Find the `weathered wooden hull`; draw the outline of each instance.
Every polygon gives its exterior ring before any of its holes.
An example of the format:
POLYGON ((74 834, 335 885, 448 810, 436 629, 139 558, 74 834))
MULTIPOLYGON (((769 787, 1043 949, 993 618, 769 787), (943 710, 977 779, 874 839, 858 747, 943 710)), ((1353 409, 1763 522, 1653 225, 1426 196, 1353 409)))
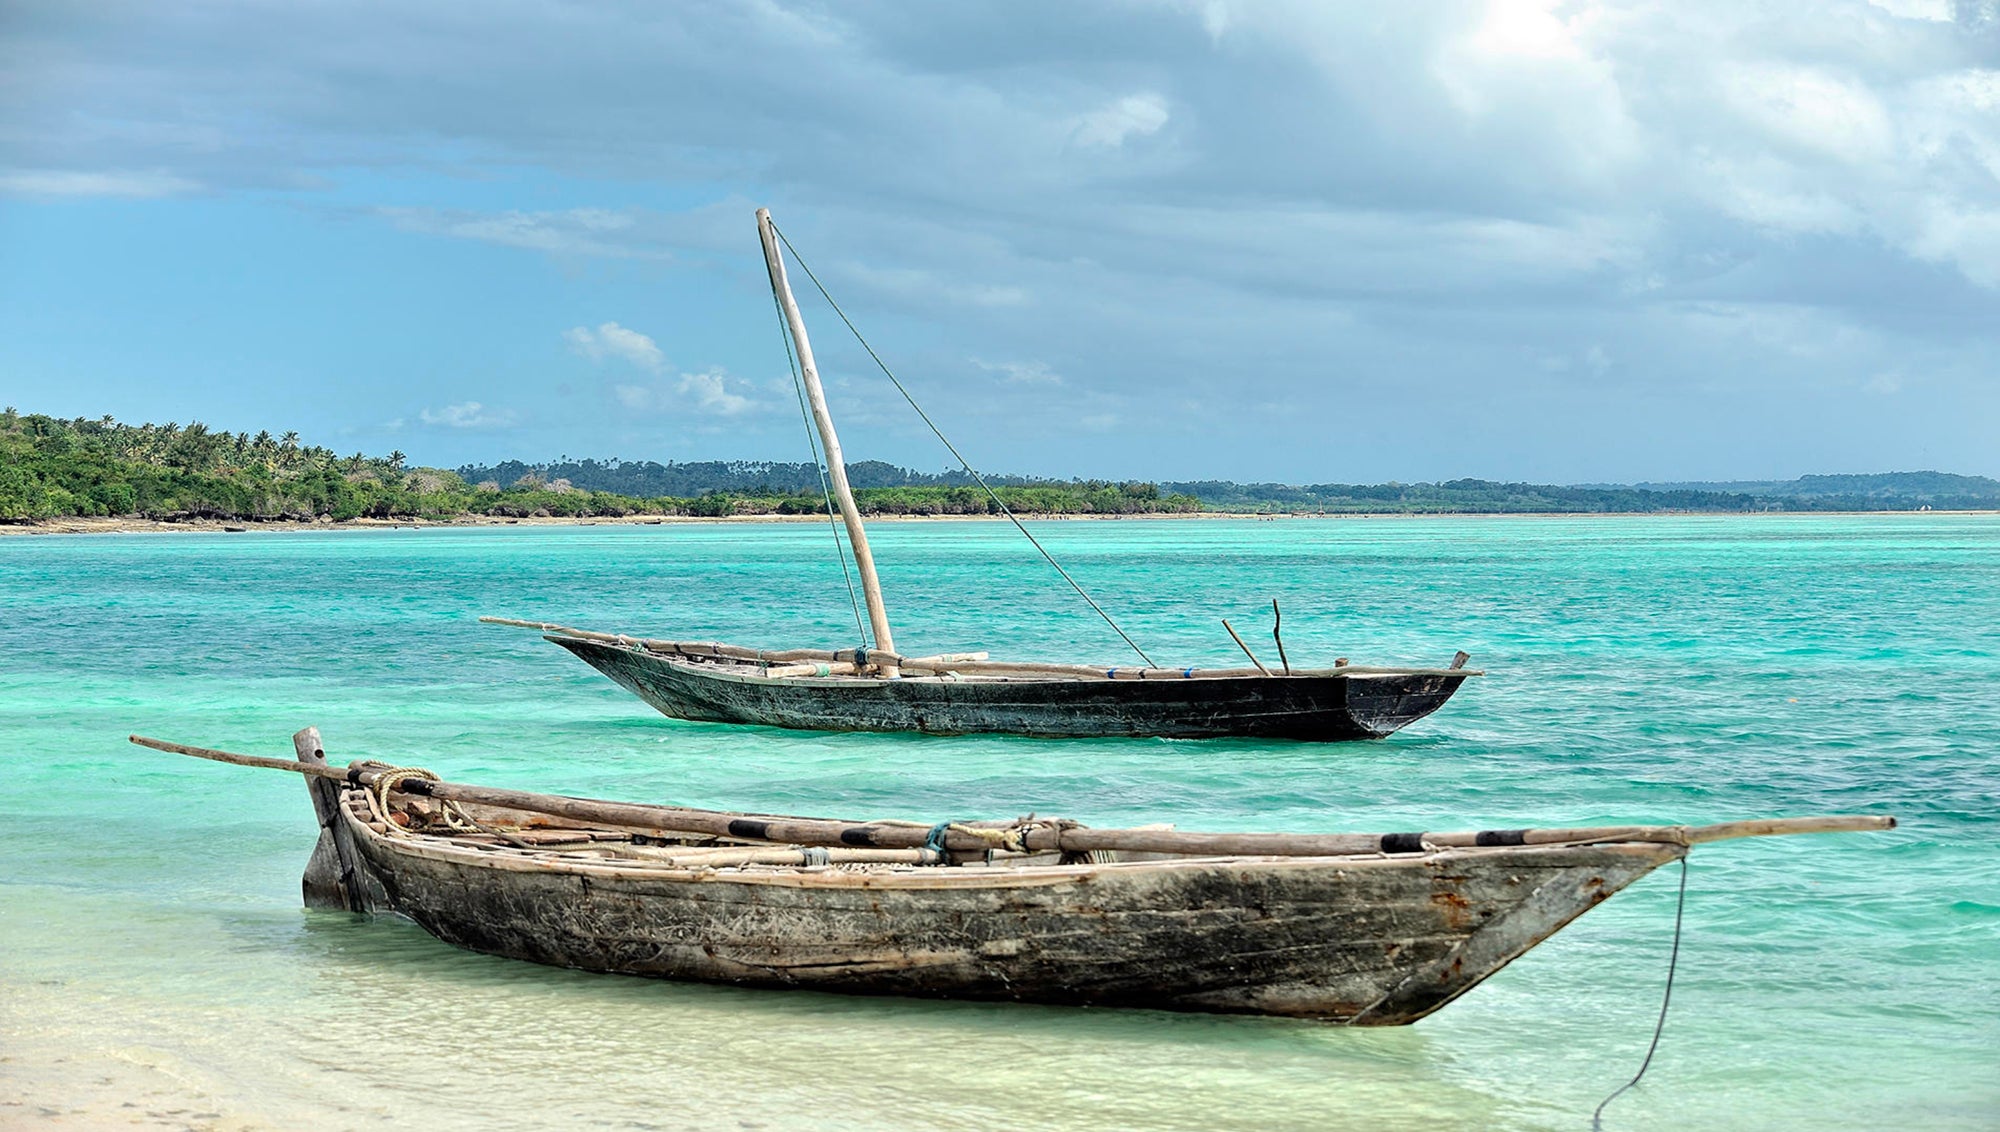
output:
POLYGON ((1211 738, 1233 736, 1332 741, 1383 737, 1435 711, 1458 689, 1465 676, 1430 674, 1089 681, 1054 679, 975 681, 798 678, 770 679, 652 653, 641 647, 552 635, 548 637, 667 715, 681 719, 835 731, 908 731, 941 734, 1002 733, 1047 737, 1126 737, 1211 738))
POLYGON ((1204 858, 1025 867, 719 869, 649 868, 629 861, 552 859, 532 851, 388 834, 366 821, 358 790, 347 789, 336 820, 372 904, 407 916, 441 940, 480 952, 595 972, 833 992, 1279 1015, 1370 1025, 1408 1024, 1435 1011, 1606 897, 1687 850, 1658 843, 1499 847, 1346 858, 1204 858))

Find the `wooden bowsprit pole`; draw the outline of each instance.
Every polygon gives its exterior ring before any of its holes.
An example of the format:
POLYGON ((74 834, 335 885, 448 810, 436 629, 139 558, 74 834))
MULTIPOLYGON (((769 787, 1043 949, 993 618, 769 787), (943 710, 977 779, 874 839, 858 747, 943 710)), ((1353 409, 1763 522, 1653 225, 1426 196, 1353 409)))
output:
MULTIPOLYGON (((1640 842, 1693 845, 1745 837, 1884 830, 1897 826, 1893 816, 1848 815, 1823 817, 1757 819, 1702 826, 1627 826, 1404 833, 1207 833, 1157 829, 1098 829, 1049 821, 1021 823, 966 822, 952 824, 938 839, 947 850, 982 851, 993 846, 986 832, 1018 827, 1023 850, 1081 852, 1100 849, 1167 853, 1191 856, 1336 856, 1421 853, 1440 849, 1640 842)), ((697 833, 749 841, 865 848, 914 848, 933 846, 933 828, 917 822, 863 822, 717 811, 651 804, 616 802, 422 779, 399 779, 392 784, 395 792, 559 816, 617 827, 672 834, 697 833)), ((131 742, 152 749, 237 765, 283 770, 370 787, 395 768, 382 764, 353 763, 346 766, 239 754, 132 736, 131 742)))
MULTIPOLYGON (((866 533, 851 492, 842 451, 827 404, 803 319, 788 283, 785 266, 768 209, 759 208, 756 216, 771 285, 778 299, 794 343, 814 422, 820 435, 834 495, 841 513, 860 577, 876 648, 893 655, 895 647, 866 533)), ((900 675, 895 666, 883 666, 879 671, 885 678, 900 675)))

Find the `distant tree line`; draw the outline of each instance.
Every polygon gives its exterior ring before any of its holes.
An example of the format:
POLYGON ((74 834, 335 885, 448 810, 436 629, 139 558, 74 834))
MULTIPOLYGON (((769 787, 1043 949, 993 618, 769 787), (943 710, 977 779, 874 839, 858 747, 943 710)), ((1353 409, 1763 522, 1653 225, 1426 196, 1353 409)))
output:
MULTIPOLYGON (((583 489, 608 491, 636 497, 690 497, 722 492, 757 494, 818 494, 822 488, 817 464, 757 461, 631 462, 614 458, 602 461, 591 459, 532 464, 512 460, 492 465, 464 465, 455 470, 468 483, 510 484, 528 478, 551 482, 562 478, 583 489)), ((972 487, 976 481, 962 470, 933 473, 918 472, 880 461, 860 461, 845 465, 849 480, 854 489, 917 487, 972 487)), ((988 484, 1019 486, 1061 484, 1065 482, 1014 476, 987 476, 988 484)))
MULTIPOLYGON (((595 488, 521 464, 479 471, 524 468, 513 480, 472 483, 453 470, 408 467, 405 454, 342 456, 327 448, 301 444, 297 433, 251 435, 210 430, 204 423, 129 426, 107 417, 66 419, 21 414, 11 406, 0 413, 0 521, 19 522, 71 517, 139 517, 156 519, 281 520, 487 516, 615 517, 635 514, 714 517, 742 514, 813 514, 825 509, 814 470, 809 491, 791 486, 801 478, 749 488, 707 485, 683 495, 636 496, 595 488)), ((1197 511, 1201 503, 1192 497, 1164 495, 1152 483, 1075 482, 995 485, 1007 507, 1022 514, 1125 514, 1197 511)), ((864 513, 891 515, 987 514, 999 509, 982 490, 965 486, 911 484, 857 489, 857 504, 864 513)))
MULTIPOLYGON (((564 461, 537 465, 514 462, 449 470, 408 466, 403 452, 372 456, 303 444, 296 432, 251 434, 213 430, 201 423, 126 425, 108 416, 92 419, 23 415, 10 407, 0 414, 0 521, 19 522, 82 516, 286 520, 484 516, 527 517, 805 515, 824 511, 818 471, 812 463, 564 461)), ((1467 479, 1415 484, 1242 484, 1219 480, 1161 483, 995 477, 988 480, 1007 507, 1021 514, 1135 514, 1219 511, 1319 513, 1542 513, 1824 511, 2000 509, 2000 480, 1935 472, 1903 472, 1707 486, 1697 484, 1556 486, 1467 479)), ((847 465, 861 511, 877 515, 976 515, 997 513, 1000 507, 962 473, 922 473, 873 460, 847 465)))
POLYGON ((1599 513, 1913 510, 1925 506, 1938 510, 1979 510, 2000 508, 2000 480, 1932 472, 1805 476, 1798 480, 1744 486, 1743 490, 1710 490, 1692 485, 1626 486, 1606 485, 1572 487, 1466 479, 1429 483, 1283 485, 1274 483, 1244 484, 1214 480, 1161 483, 1162 491, 1198 496, 1209 509, 1226 511, 1316 513, 1599 513))

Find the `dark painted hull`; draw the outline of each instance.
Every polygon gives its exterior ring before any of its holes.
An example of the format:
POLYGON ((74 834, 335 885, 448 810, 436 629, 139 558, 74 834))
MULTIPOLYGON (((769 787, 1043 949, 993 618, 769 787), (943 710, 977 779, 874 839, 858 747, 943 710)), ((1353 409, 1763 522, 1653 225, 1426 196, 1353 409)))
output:
POLYGON ((881 731, 943 734, 1002 733, 1057 738, 1104 737, 1220 738, 1232 736, 1324 741, 1381 738, 1435 711, 1459 688, 1464 675, 1301 676, 1170 680, 1040 680, 977 681, 769 678, 740 674, 727 667, 662 657, 641 648, 559 636, 548 637, 671 718, 831 731, 881 731))

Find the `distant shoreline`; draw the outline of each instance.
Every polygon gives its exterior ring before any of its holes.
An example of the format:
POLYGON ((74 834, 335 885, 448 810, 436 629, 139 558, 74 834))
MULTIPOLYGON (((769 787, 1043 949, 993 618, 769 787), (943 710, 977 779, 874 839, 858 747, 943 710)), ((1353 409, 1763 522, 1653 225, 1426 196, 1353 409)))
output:
MULTIPOLYGON (((290 533, 442 528, 616 526, 711 524, 808 524, 826 522, 825 515, 761 515, 714 516, 528 517, 514 519, 477 516, 455 519, 363 519, 305 522, 293 520, 154 520, 131 518, 67 518, 25 523, 0 523, 0 537, 93 534, 290 533)), ((1585 519, 1660 516, 1739 518, 1776 517, 1795 518, 1883 516, 2000 516, 2000 509, 1971 510, 1765 511, 1482 512, 1335 512, 1325 513, 1173 512, 1126 514, 1036 514, 1019 516, 1024 521, 1148 522, 1155 521, 1261 521, 1477 519, 1585 519)), ((1007 521, 1005 516, 989 514, 949 514, 941 515, 867 515, 867 523, 910 524, 1007 521)))

